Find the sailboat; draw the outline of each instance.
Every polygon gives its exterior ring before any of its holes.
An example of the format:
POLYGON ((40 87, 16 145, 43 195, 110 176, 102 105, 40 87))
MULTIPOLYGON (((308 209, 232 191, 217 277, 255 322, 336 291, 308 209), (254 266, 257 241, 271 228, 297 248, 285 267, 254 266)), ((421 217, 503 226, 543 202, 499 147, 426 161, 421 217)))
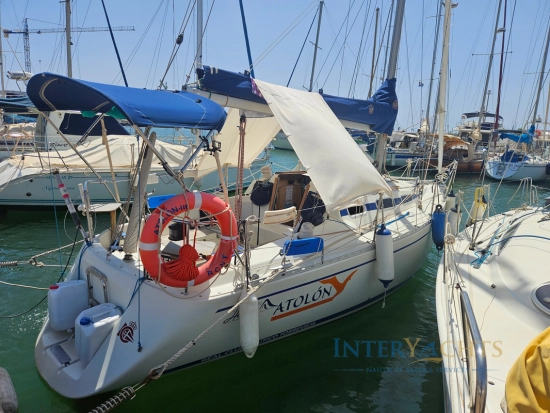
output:
MULTIPOLYGON (((536 206, 535 189, 530 181, 525 178, 521 184, 528 200, 523 206, 492 216, 481 213, 482 218, 457 234, 458 224, 451 225, 446 235, 446 246, 438 269, 436 285, 436 308, 442 356, 446 412, 548 411, 550 394, 548 390, 548 358, 537 354, 547 354, 550 342, 550 281, 546 266, 540 264, 550 262, 550 213, 548 207, 543 208, 536 206)), ((484 210, 483 204, 475 201, 473 213, 484 210)), ((480 187, 476 192, 482 195, 487 190, 480 187)))
MULTIPOLYGON (((71 148, 62 150, 57 146, 46 151, 36 151, 32 148, 19 154, 15 154, 0 163, 0 207, 10 208, 22 206, 41 207, 63 204, 62 196, 52 182, 52 171, 57 170, 61 172, 66 182, 67 194, 74 200, 81 199, 81 186, 88 186, 92 204, 99 204, 126 201, 133 190, 140 153, 143 148, 135 137, 130 135, 112 116, 100 119, 104 122, 103 137, 98 115, 91 119, 83 118, 80 113, 65 113, 66 122, 59 119, 60 111, 53 111, 48 118, 48 129, 58 130, 71 148), (90 131, 92 135, 86 139, 88 126, 94 122, 98 125, 90 131), (87 121, 79 131, 85 136, 77 135, 79 120, 87 121), (75 137, 84 139, 76 146, 75 137), (66 125, 72 128, 69 132, 66 125)), ((209 151, 202 151, 184 173, 183 178, 188 188, 212 192, 219 190, 221 180, 231 191, 235 187, 237 168, 227 166, 224 160, 231 148, 224 146, 221 156, 223 172, 220 177, 209 151)), ((173 194, 182 188, 177 180, 169 175, 162 164, 158 163, 151 166, 147 180, 147 191, 158 196, 173 194)), ((188 162, 193 152, 193 145, 164 142, 159 139, 155 146, 173 170, 181 170, 188 162)), ((268 160, 260 155, 264 148, 255 148, 256 158, 246 160, 242 183, 247 186, 255 179, 261 176, 261 169, 268 165, 268 160)), ((220 133, 219 141, 223 143, 225 137, 234 134, 238 124, 238 116, 232 116, 220 133)), ((36 92, 32 84, 29 89, 31 94, 36 92)), ((270 134, 275 133, 267 129, 263 133, 270 134)), ((54 75, 47 75, 51 78, 61 79, 54 75)))
MULTIPOLYGON (((172 198, 162 201, 146 220, 136 206, 128 221, 93 236, 93 222, 88 229, 85 243, 65 281, 50 287, 48 316, 36 342, 35 359, 40 374, 54 390, 67 397, 80 398, 129 385, 166 371, 176 371, 240 352, 252 357, 258 346, 309 329, 384 300, 386 296, 402 287, 422 264, 431 245, 430 237, 432 212, 437 202, 445 202, 445 186, 440 180, 423 182, 418 179, 400 180, 380 176, 319 94, 288 89, 255 79, 254 84, 275 116, 266 118, 241 118, 239 140, 258 146, 264 145, 247 134, 249 124, 261 129, 262 122, 275 120, 289 137, 306 171, 276 173, 254 185, 255 190, 229 199, 227 193, 215 195, 185 190, 172 198)), ((121 113, 138 132, 143 126, 190 126, 219 131, 226 114, 202 96, 179 103, 200 111, 201 121, 173 107, 178 94, 156 91, 154 106, 139 95, 150 91, 87 83, 89 95, 86 100, 67 97, 80 95, 81 82, 62 78, 65 94, 43 94, 44 99, 67 109, 86 110, 92 107, 121 113)), ((38 74, 28 85, 43 84, 48 78, 38 74)), ((38 108, 45 104, 37 94, 32 99, 38 108)), ((146 143, 162 163, 162 155, 146 143)), ((139 134, 148 143, 146 133, 139 134)))
POLYGON ((536 131, 535 126, 540 95, 543 85, 543 81, 550 40, 550 26, 547 35, 545 50, 542 61, 542 66, 538 81, 537 92, 533 110, 533 115, 530 127, 525 132, 520 135, 506 132, 500 134, 500 139, 508 139, 512 146, 507 146, 503 154, 488 159, 486 165, 486 171, 488 176, 494 179, 503 180, 520 180, 525 178, 529 178, 533 181, 542 181, 547 179, 550 175, 550 163, 541 156, 528 153, 527 148, 534 148, 533 141, 536 131))

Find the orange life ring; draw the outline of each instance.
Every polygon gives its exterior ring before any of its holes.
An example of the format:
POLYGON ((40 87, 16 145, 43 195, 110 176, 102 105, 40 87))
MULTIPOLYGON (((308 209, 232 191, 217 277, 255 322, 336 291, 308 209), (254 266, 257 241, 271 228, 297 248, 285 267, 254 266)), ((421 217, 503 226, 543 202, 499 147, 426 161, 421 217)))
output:
POLYGON ((535 130, 535 133, 537 137, 540 137, 542 133, 540 130, 535 130))
POLYGON ((222 268, 229 264, 232 254, 236 248, 238 237, 237 223, 234 214, 226 203, 221 199, 211 194, 202 192, 190 192, 174 196, 157 207, 145 223, 140 240, 140 255, 144 266, 150 276, 165 285, 178 288, 183 288, 201 284, 220 272, 222 268), (196 278, 188 281, 172 278, 163 268, 158 247, 159 236, 170 221, 178 214, 198 209, 203 210, 215 216, 221 231, 221 240, 218 248, 207 262, 198 267, 199 272, 196 278))

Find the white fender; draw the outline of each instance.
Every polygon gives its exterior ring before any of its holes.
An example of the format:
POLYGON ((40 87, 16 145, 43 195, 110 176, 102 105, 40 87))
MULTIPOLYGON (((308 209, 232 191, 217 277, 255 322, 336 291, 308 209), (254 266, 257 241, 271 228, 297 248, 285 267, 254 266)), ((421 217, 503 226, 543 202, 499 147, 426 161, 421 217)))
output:
POLYGON ((18 408, 18 400, 16 395, 15 390, 10 377, 6 369, 0 367, 0 411, 7 413, 13 413, 17 412, 18 408))
POLYGON ((459 216, 457 209, 454 207, 450 209, 448 216, 448 221, 450 225, 450 230, 451 234, 456 236, 458 232, 458 228, 459 216))
POLYGON ((392 233, 382 224, 380 229, 376 233, 376 257, 378 273, 378 279, 383 283, 385 288, 394 280, 394 261, 393 240, 392 233))
MULTIPOLYGON (((254 355, 259 345, 259 306, 257 298, 255 294, 252 295, 242 302, 239 306, 240 334, 240 344, 243 351, 248 358, 252 358, 254 355)), ((240 299, 244 298, 247 294, 246 288, 244 288, 240 299)))

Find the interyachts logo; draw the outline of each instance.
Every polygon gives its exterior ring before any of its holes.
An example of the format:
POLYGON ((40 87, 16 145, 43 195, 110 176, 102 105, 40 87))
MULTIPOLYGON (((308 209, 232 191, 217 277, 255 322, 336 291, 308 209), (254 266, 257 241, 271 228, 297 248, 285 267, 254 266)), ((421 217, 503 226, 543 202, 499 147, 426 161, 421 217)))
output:
MULTIPOLYGON (((449 357, 458 352, 461 355, 465 354, 470 343, 446 341, 441 343, 434 341, 428 342, 424 342, 419 338, 405 338, 397 340, 356 340, 350 341, 339 338, 333 338, 333 358, 362 359, 371 359, 375 358, 380 359, 402 359, 406 365, 413 365, 420 362, 429 363, 441 363, 444 357, 449 357)), ((487 340, 484 344, 485 351, 488 356, 499 357, 502 355, 502 341, 497 341, 491 342, 487 340)), ((342 369, 344 370, 363 371, 363 369, 342 369)), ((395 369, 401 371, 408 371, 408 369, 395 369)), ((382 368, 385 372, 387 368, 382 368)), ((380 370, 380 367, 374 370, 380 370)), ((367 367, 366 371, 370 371, 367 367)))

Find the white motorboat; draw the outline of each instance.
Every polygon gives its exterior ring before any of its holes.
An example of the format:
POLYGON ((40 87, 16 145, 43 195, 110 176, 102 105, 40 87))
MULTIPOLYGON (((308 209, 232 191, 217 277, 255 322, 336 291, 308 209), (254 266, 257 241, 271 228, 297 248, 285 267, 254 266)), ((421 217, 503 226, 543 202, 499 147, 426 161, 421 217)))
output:
MULTIPOLYGON (((249 127, 274 120, 286 133, 306 171, 281 172, 255 184, 243 195, 229 199, 225 196, 186 191, 161 203, 145 221, 136 207, 129 220, 94 236, 91 221, 85 246, 81 249, 65 281, 53 286, 49 294, 49 313, 37 340, 34 357, 40 374, 55 391, 69 398, 80 398, 130 385, 163 373, 193 366, 244 351, 249 358, 262 345, 340 318, 379 301, 405 284, 421 266, 431 246, 431 216, 436 204, 445 202, 445 186, 440 180, 425 182, 415 179, 383 178, 370 163, 319 94, 300 91, 256 81, 274 117, 251 119, 242 116, 236 144, 248 150, 248 145, 264 147, 267 143, 248 138, 249 127), (182 237, 172 232, 181 229, 182 237)), ((29 87, 43 91, 32 97, 39 108, 42 95, 55 105, 64 93, 92 89, 94 108, 100 100, 116 107, 136 128, 153 123, 167 124, 173 108, 160 98, 175 98, 168 93, 94 84, 51 75, 40 75, 30 80, 29 87), (155 107, 145 106, 134 112, 135 103, 128 96, 136 99, 148 92, 155 92, 155 107), (50 76, 62 82, 49 83, 50 76), (42 86, 54 85, 51 91, 42 86)), ((201 105, 214 104, 204 97, 199 99, 201 105)), ((210 117, 209 128, 220 124, 210 117)), ((127 395, 135 391, 129 386, 122 391, 127 395)))
MULTIPOLYGON (((547 378, 525 373, 527 361, 523 352, 534 354, 537 344, 530 343, 543 332, 550 326, 550 279, 548 269, 550 261, 550 216, 548 208, 526 206, 477 221, 455 236, 450 231, 446 236, 445 252, 438 269, 436 289, 436 304, 443 368, 446 412, 548 411, 536 401, 550 400, 547 378), (528 381, 522 381, 520 376, 529 377, 528 381)), ((531 372, 537 370, 531 365, 531 372)))

